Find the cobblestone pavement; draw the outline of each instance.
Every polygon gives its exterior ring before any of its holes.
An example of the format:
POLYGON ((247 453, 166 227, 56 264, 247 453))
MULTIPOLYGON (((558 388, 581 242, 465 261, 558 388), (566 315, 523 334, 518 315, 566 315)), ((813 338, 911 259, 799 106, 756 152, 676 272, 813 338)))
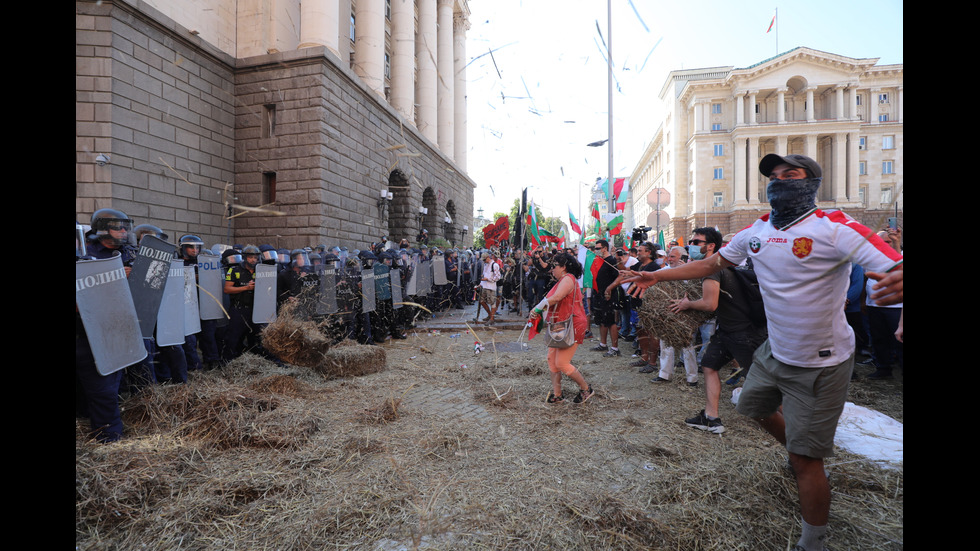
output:
MULTIPOLYGON (((650 381, 656 374, 642 374, 628 364, 634 361, 632 343, 620 340, 622 356, 608 359, 602 353, 589 350, 599 341, 587 339, 576 353, 574 363, 596 390, 594 414, 604 417, 606 426, 619 426, 631 415, 643 417, 657 399, 657 393, 668 393, 689 403, 685 410, 677 413, 677 419, 661 420, 665 422, 681 422, 683 415, 690 415, 703 406, 703 385, 693 389, 685 384, 683 369, 679 367, 669 383, 654 385, 650 381)), ((484 354, 492 354, 494 349, 503 358, 515 359, 523 350, 542 371, 539 377, 542 401, 550 388, 545 358, 546 349, 540 340, 527 343, 526 335, 518 342, 527 316, 503 309, 497 316, 496 328, 492 331, 472 322, 476 309, 474 304, 463 309, 436 312, 432 319, 417 324, 416 333, 460 334, 460 338, 471 339, 468 327, 474 330, 485 345, 484 354)), ((509 422, 503 418, 496 407, 486 407, 477 401, 471 389, 455 387, 449 382, 428 382, 413 387, 402 399, 402 407, 453 422, 457 427, 467 426, 504 445, 500 438, 509 422)), ((661 469, 651 458, 661 454, 670 455, 654 442, 639 445, 628 438, 619 439, 614 446, 597 435, 583 440, 575 445, 596 446, 594 460, 606 470, 632 476, 656 476, 661 469)), ((560 407, 578 408, 569 401, 560 407)), ((566 381, 566 395, 573 390, 566 381)))

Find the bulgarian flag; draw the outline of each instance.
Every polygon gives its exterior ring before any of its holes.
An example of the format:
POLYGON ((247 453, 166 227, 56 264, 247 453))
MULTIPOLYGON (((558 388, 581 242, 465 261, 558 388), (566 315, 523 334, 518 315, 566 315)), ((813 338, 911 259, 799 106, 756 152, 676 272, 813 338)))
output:
POLYGON ((610 235, 617 235, 621 233, 624 221, 623 211, 618 211, 615 216, 608 221, 606 225, 607 230, 610 235))
POLYGON ((569 207, 569 217, 571 229, 580 235, 582 234, 582 230, 577 220, 569 207))
POLYGON ((598 202, 594 202, 591 211, 591 215, 594 220, 593 228, 593 232, 598 236, 602 235, 603 229, 602 231, 601 215, 598 206, 598 202))
POLYGON ((602 259, 596 256, 592 250, 586 250, 585 257, 583 264, 583 279, 582 288, 594 288, 594 283, 602 264, 602 259))
POLYGON ((537 220, 537 213, 532 200, 527 215, 527 225, 534 248, 540 247, 542 243, 540 229, 537 220))
POLYGON ((565 227, 566 226, 562 225, 559 231, 557 238, 557 243, 560 248, 564 248, 566 239, 566 232, 565 227))
POLYGON ((608 186, 608 178, 603 182, 602 187, 607 201, 612 197, 614 197, 616 202, 616 211, 624 211, 628 195, 628 184, 626 178, 614 178, 612 189, 608 186))
POLYGON ((772 30, 775 25, 776 21, 776 13, 774 13, 770 24, 768 28, 767 29, 767 34, 772 30))

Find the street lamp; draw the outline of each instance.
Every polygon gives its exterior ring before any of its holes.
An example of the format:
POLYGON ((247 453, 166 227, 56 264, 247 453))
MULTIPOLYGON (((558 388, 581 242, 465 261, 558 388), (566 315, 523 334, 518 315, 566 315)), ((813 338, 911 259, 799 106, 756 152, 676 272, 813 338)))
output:
POLYGON ((442 225, 444 234, 447 240, 451 241, 453 231, 452 222, 451 218, 447 215, 443 220, 442 225))

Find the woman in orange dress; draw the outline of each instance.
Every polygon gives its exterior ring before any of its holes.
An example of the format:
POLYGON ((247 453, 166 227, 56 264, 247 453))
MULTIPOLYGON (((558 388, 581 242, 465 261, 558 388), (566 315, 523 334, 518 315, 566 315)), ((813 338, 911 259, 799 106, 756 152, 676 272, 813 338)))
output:
POLYGON ((584 310, 582 295, 577 280, 582 274, 582 267, 575 257, 566 253, 560 253, 552 260, 551 273, 557 282, 538 305, 532 309, 529 319, 529 323, 536 324, 543 311, 547 308, 546 322, 566 321, 571 315, 574 329, 574 344, 567 348, 558 348, 550 347, 548 351, 548 361, 553 389, 549 394, 547 401, 551 403, 563 402, 561 379, 563 373, 580 386, 579 394, 574 398, 573 403, 583 403, 594 395, 594 391, 571 362, 573 356, 579 345, 583 343, 588 323, 584 310))

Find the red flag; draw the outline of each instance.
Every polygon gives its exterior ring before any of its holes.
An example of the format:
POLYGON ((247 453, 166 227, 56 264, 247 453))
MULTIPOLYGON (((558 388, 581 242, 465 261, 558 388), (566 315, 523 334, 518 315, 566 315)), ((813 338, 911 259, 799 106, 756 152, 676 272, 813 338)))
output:
POLYGON ((531 327, 529 327, 528 334, 528 340, 532 340, 538 333, 543 333, 545 329, 543 317, 539 316, 536 321, 532 323, 531 327))
POLYGON ((509 238, 508 218, 505 215, 497 220, 495 224, 484 227, 483 230, 486 247, 493 247, 502 242, 506 242, 509 238))

